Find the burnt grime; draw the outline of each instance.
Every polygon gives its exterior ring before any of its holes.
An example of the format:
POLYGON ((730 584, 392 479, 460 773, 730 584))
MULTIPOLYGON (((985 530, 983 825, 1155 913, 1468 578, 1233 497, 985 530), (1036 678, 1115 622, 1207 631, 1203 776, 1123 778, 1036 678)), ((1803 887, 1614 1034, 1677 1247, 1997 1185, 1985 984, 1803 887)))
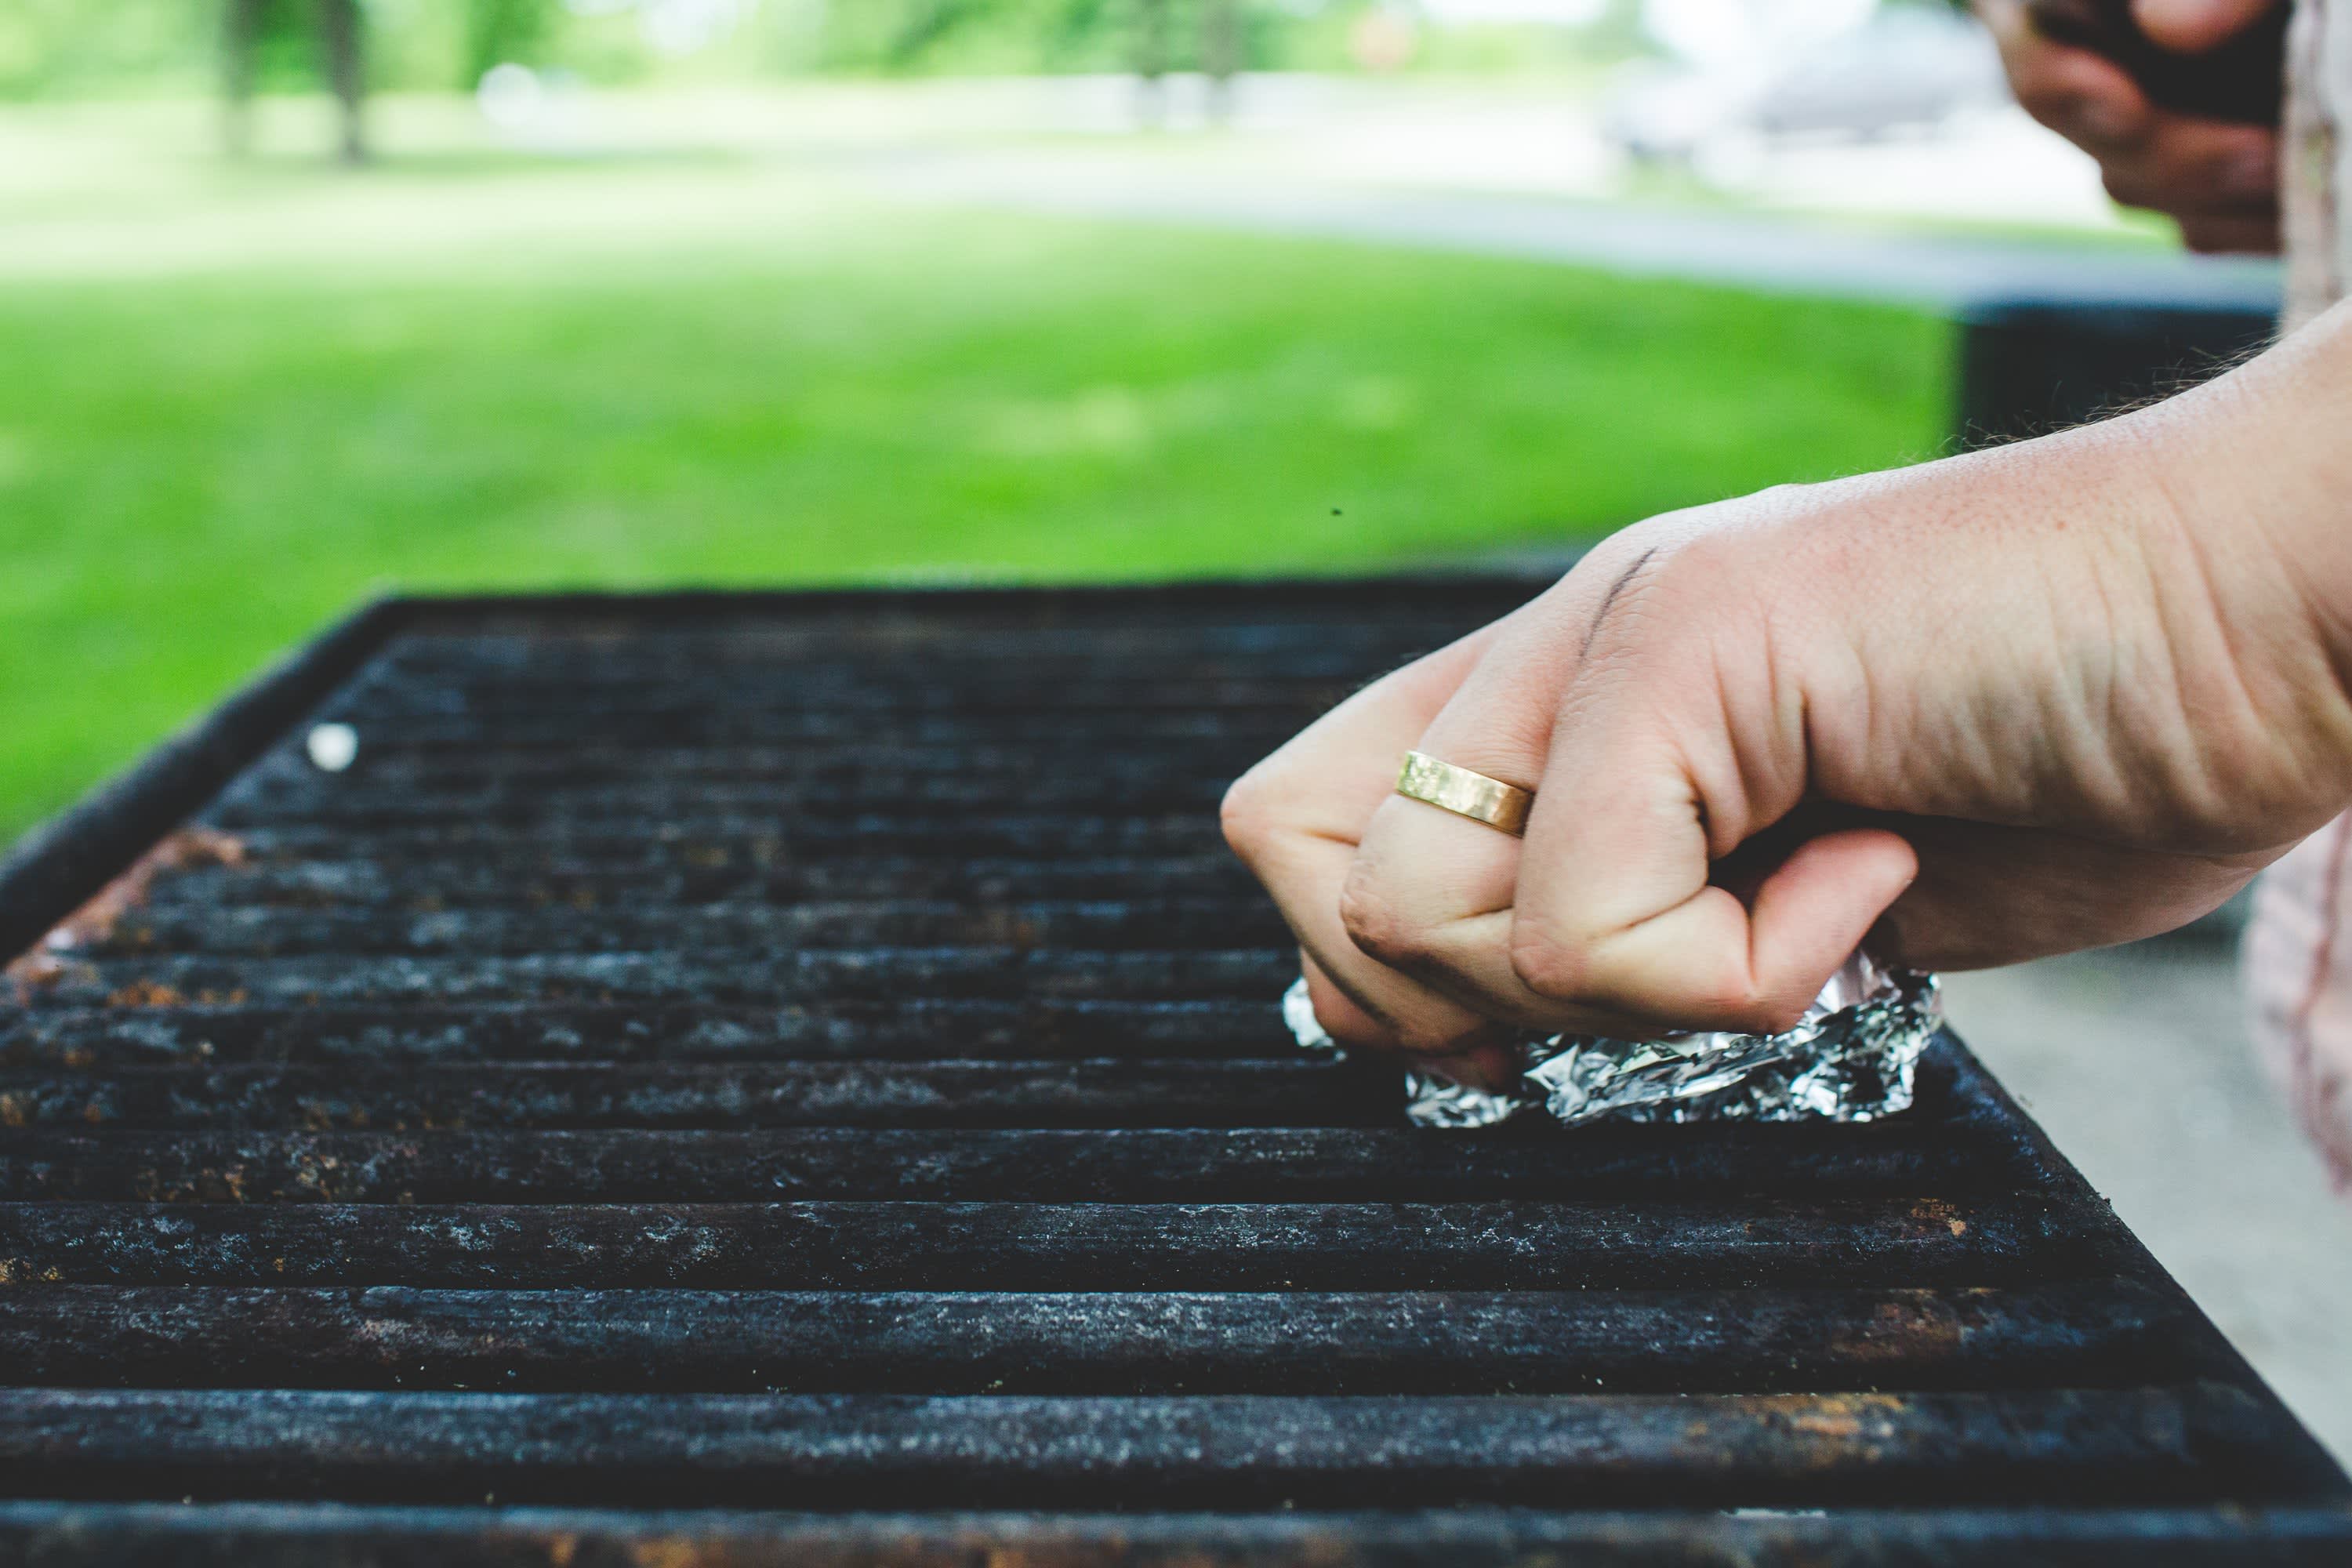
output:
POLYGON ((1521 602, 1526 584, 1471 581, 1121 590, 392 602, 355 617, 0 864, 0 1558, 54 1563, 2339 1563, 2352 1559, 2347 1479, 1950 1033, 1925 1044, 1900 1113, 1864 1122, 1413 1126, 1395 1068, 1300 1054, 1277 1006, 1297 962, 1279 918, 1223 849, 1213 808, 1224 784, 1348 691, 1521 602))

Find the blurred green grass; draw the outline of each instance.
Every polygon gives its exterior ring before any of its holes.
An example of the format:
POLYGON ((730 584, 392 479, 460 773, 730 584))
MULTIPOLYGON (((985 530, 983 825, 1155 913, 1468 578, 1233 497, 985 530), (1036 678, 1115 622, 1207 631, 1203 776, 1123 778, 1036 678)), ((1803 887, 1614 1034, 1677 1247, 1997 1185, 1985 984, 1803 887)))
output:
MULTIPOLYGON (((16 277, 0 274, 0 844, 199 711, 268 658, 367 595, 394 589, 1358 573, 1589 538, 1643 515, 1778 483, 1924 457, 1941 440, 1949 352, 1941 324, 1902 310, 1779 300, 1528 264, 1298 241, 895 207, 796 187, 790 200, 724 168, 696 174, 564 175, 566 221, 446 245, 433 172, 380 175, 374 195, 322 196, 267 221, 328 226, 317 253, 268 254, 199 233, 182 258, 133 226, 38 235, 16 277), (614 207, 614 179, 710 181, 694 222, 614 207), (715 221, 739 203, 758 221, 715 221)), ((478 217, 547 184, 525 173, 465 195, 478 217)))

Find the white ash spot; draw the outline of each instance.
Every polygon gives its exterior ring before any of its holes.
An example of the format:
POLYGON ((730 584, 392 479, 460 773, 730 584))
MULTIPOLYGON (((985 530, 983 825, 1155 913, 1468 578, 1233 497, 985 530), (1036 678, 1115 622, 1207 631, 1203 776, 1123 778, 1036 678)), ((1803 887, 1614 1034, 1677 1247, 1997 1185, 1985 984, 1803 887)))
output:
POLYGON ((313 765, 323 772, 338 773, 347 770, 355 761, 359 747, 359 735, 352 726, 342 723, 321 723, 311 728, 306 739, 306 752, 313 765))

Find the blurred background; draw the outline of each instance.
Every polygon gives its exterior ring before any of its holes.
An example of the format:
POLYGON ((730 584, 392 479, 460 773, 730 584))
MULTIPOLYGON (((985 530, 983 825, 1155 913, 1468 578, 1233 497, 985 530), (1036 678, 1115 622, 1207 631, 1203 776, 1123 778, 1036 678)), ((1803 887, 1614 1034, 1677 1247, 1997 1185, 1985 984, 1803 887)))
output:
MULTIPOLYGON (((2270 263, 2186 258, 2167 226, 2112 208, 2092 163, 2011 106, 1986 36, 1948 5, 1869 0, 0 0, 0 847, 204 709, 270 657, 369 595, 396 589, 1123 578, 1548 564, 1630 521, 1769 485, 1902 463, 2086 414, 2138 373, 2259 337, 2278 287, 2270 263)), ((1958 1022, 2220 1321, 2339 1451, 2352 1450, 2352 1224, 2243 1056, 2224 943, 2199 937, 1956 984, 1958 1022)))
POLYGON ((1826 0, 0 0, 0 843, 63 805, 312 627, 383 588, 1325 573, 1552 555, 1652 511, 1936 454, 1957 430, 1958 320, 1990 303, 2256 299, 2273 286, 2260 263, 2193 268, 2161 225, 2112 208, 2089 162, 2011 106, 1988 38, 1948 6, 1826 0))

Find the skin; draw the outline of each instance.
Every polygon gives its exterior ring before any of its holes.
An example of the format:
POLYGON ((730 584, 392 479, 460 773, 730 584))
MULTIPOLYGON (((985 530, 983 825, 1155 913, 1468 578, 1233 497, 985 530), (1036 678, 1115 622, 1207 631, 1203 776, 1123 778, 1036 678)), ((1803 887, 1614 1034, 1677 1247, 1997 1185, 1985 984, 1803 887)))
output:
POLYGON ((1503 1082, 1502 1032, 1786 1028, 1858 943, 1894 962, 1942 970, 1988 966, 2154 934, 2209 910, 2352 800, 2352 568, 2340 498, 2352 493, 2352 315, 2340 309, 2233 373, 2164 404, 2071 433, 1885 473, 1759 495, 1652 519, 1612 538, 1531 605, 1360 692, 1239 780, 1223 806, 1228 840, 1272 892, 1298 937, 1318 1016, 1348 1044, 1399 1051, 1464 1081, 1503 1082), (1524 840, 1392 793, 1398 760, 1414 748, 1538 793, 1524 840))
MULTIPOLYGON (((2037 32, 2026 16, 2024 0, 1975 0, 1975 9, 1996 37, 2014 92, 2030 114, 2097 158, 2108 193, 2119 203, 2162 212, 2178 221, 2185 244, 2199 251, 2273 253, 2279 249, 2278 139, 2277 130, 2187 116, 2158 109, 2121 68, 2096 54, 2055 43, 2037 32)), ((2237 32, 2265 12, 2272 0, 2137 0, 2133 12, 2143 31, 2158 44, 2183 54, 2200 53, 2237 32)))

